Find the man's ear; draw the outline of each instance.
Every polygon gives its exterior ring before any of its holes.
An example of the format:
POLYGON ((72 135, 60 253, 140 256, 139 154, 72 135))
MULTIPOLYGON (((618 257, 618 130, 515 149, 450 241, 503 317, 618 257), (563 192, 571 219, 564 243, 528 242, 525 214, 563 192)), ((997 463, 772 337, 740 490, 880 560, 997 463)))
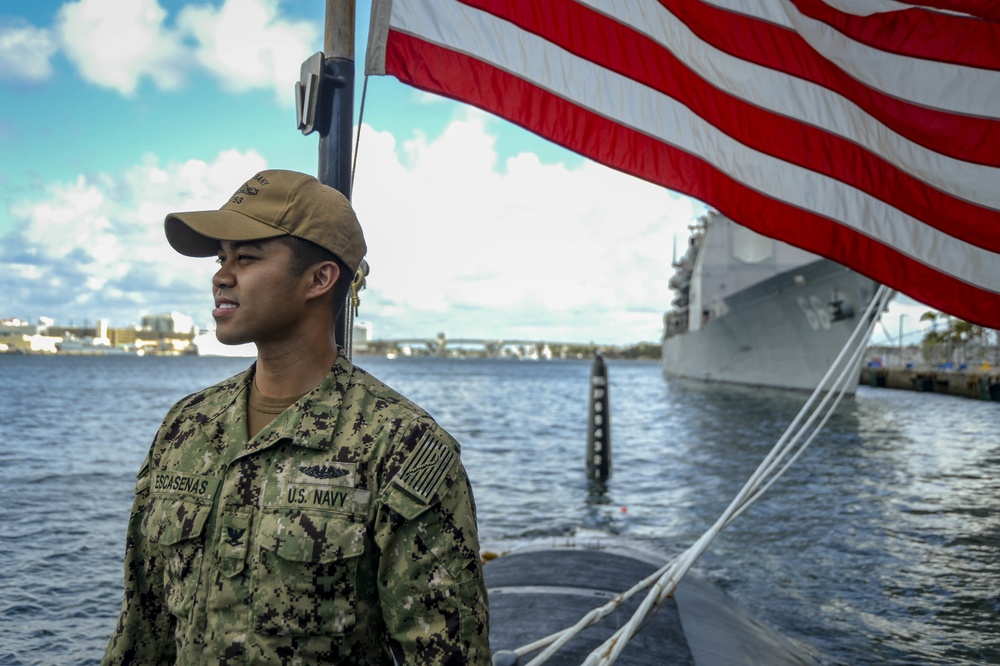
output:
POLYGON ((309 269, 310 281, 307 298, 316 298, 330 294, 340 275, 340 268, 335 261, 325 261, 315 265, 309 269))

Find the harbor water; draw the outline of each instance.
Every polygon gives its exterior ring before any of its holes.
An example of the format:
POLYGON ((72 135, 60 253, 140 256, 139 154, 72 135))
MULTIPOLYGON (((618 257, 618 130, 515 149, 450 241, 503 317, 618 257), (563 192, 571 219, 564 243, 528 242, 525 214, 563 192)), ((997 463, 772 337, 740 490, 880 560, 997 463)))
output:
MULTIPOLYGON (((1000 664, 1000 403, 861 386, 855 400, 841 406, 824 431, 786 476, 715 541, 696 568, 760 621, 790 636, 823 664, 1000 664)), ((395 359, 359 357, 356 362, 423 406, 459 439, 476 495, 483 546, 496 551, 524 542, 626 541, 648 550, 676 553, 690 545, 715 520, 793 418, 805 397, 666 382, 652 362, 609 361, 613 467, 607 484, 592 483, 583 475, 590 361, 523 362, 496 360, 395 359)), ((176 399, 246 368, 248 358, 58 357, 0 355, 0 665, 98 664, 121 601, 124 534, 136 472, 164 413, 176 399)))

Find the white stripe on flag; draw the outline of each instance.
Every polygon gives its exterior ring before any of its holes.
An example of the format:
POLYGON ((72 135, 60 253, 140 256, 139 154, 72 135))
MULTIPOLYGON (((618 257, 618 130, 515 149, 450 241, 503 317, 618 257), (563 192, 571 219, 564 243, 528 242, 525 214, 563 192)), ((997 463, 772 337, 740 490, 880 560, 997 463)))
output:
POLYGON ((887 94, 913 103, 964 114, 988 117, 1000 116, 1000 72, 896 55, 854 41, 823 23, 802 15, 789 0, 702 0, 707 4, 781 25, 799 34, 818 52, 857 80, 887 94))
MULTIPOLYGON (((645 34, 669 50, 705 80, 722 90, 757 106, 831 132, 866 148, 903 171, 951 195, 989 208, 1000 209, 1000 169, 974 164, 939 154, 909 140, 876 120, 848 99, 823 87, 729 55, 702 41, 683 22, 664 10, 652 14, 641 9, 649 6, 606 0, 579 0, 639 32, 645 34)), ((477 55, 502 68, 522 75, 522 69, 499 62, 499 53, 481 53, 477 55)), ((561 50, 559 54, 548 52, 544 57, 573 57, 561 50)), ((568 97, 568 91, 552 90, 561 96, 568 97)))

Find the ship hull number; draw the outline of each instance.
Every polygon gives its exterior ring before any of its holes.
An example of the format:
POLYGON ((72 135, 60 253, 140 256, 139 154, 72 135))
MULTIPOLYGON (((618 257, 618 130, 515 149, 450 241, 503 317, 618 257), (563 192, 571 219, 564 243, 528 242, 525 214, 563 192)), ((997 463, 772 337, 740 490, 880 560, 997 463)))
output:
POLYGON ((809 324, 813 330, 830 330, 832 318, 828 306, 814 295, 807 299, 801 296, 796 299, 809 324))

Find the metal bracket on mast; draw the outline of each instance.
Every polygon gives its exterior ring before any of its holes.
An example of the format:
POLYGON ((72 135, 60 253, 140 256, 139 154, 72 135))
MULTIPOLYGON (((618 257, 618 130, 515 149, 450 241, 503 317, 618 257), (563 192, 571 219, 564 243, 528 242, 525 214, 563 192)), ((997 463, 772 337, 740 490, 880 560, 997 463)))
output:
POLYGON ((348 84, 346 78, 332 75, 328 72, 324 53, 318 52, 303 62, 300 72, 300 80, 295 83, 295 97, 298 129, 305 135, 329 127, 329 105, 322 102, 330 97, 328 87, 343 88, 348 84))
POLYGON ((342 192, 347 198, 351 199, 351 134, 353 115, 354 64, 352 60, 339 57, 331 57, 323 52, 315 54, 303 62, 300 72, 300 79, 295 85, 297 120, 298 129, 307 135, 316 132, 320 135, 318 180, 342 192))

